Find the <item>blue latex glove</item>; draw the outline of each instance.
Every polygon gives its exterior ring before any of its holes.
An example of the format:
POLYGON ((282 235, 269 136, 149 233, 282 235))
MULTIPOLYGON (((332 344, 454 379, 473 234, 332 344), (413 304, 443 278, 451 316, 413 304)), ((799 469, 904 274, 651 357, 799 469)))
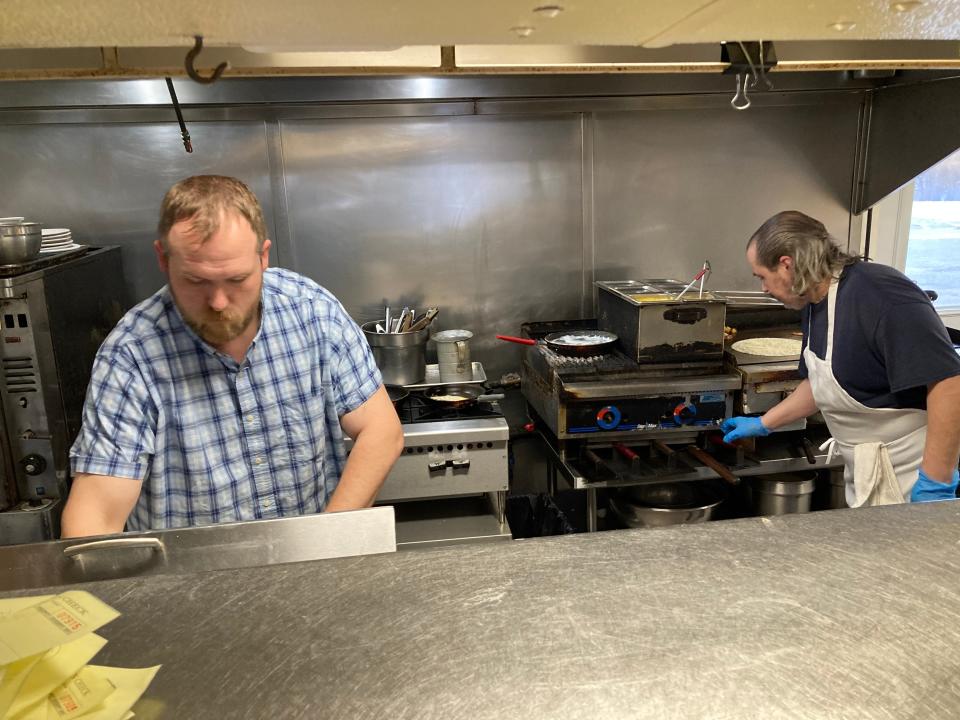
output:
POLYGON ((960 473, 955 469, 949 484, 930 479, 920 468, 918 479, 914 485, 910 497, 910 502, 928 502, 955 499, 960 473))
POLYGON ((739 416, 724 420, 720 427, 721 431, 725 433, 723 441, 727 443, 732 443, 738 440, 753 437, 763 437, 769 435, 771 431, 764 425, 759 417, 753 417, 739 416))

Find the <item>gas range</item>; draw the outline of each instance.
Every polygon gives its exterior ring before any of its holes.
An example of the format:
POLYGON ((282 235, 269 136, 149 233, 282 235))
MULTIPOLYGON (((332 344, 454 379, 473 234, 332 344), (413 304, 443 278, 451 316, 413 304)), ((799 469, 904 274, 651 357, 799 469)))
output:
MULTIPOLYGON (((542 344, 525 352, 521 375, 524 396, 557 439, 607 438, 612 440, 643 437, 666 439, 716 428, 731 413, 734 393, 742 386, 739 374, 722 372, 722 364, 708 367, 675 367, 668 369, 642 365, 618 349, 608 353, 592 357, 571 357, 560 355, 542 344)), ((576 329, 596 329, 596 320, 525 323, 522 327, 523 335, 537 339, 550 333, 576 329)))
POLYGON ((404 449, 377 498, 380 502, 466 495, 506 491, 508 484, 507 451, 509 428, 497 402, 478 402, 474 405, 457 409, 438 407, 417 392, 413 392, 398 403, 397 408, 404 434, 404 449))

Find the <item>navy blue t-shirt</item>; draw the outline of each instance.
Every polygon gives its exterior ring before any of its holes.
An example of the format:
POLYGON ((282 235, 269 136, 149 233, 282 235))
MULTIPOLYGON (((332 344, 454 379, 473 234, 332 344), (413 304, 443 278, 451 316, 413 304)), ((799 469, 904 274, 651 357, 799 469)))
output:
MULTIPOLYGON (((925 293, 907 277, 889 266, 867 262, 859 262, 845 268, 840 279, 837 294, 832 367, 835 378, 849 395, 870 408, 926 408, 926 385, 960 374, 960 360, 941 320, 925 293)), ((820 359, 826 354, 827 301, 825 297, 819 304, 806 306, 800 315, 805 341, 820 359), (812 330, 808 339, 808 323, 812 314, 812 330)), ((807 377, 807 368, 801 357, 799 369, 802 377, 807 377)))

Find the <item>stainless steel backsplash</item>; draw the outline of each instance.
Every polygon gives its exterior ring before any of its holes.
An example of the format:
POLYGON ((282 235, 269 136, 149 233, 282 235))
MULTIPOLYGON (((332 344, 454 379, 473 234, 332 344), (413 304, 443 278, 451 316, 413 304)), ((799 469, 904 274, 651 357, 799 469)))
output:
POLYGON ((100 95, 107 84, 110 105, 58 108, 55 97, 42 108, 0 109, 0 215, 24 215, 49 227, 70 227, 78 243, 121 245, 126 282, 135 298, 144 298, 163 283, 151 248, 162 194, 175 180, 196 173, 233 174, 248 183, 261 199, 274 242, 272 262, 310 276, 334 292, 358 322, 380 316, 384 305, 442 308, 434 329, 463 327, 473 331, 472 351, 492 379, 518 367, 519 348, 494 340, 494 333, 516 334, 522 321, 592 316, 595 300, 592 280, 655 277, 692 278, 706 257, 714 268, 708 286, 726 289, 755 289, 742 255, 749 234, 774 211, 797 208, 822 219, 840 240, 859 239, 859 223, 849 215, 862 92, 769 93, 745 113, 731 110, 728 96, 712 93, 593 99, 487 100, 439 99, 417 102, 323 102, 321 79, 314 101, 298 97, 298 104, 250 101, 255 82, 217 89, 217 103, 184 108, 196 152, 185 154, 173 114, 157 91, 141 102, 134 95, 152 82, 98 84, 100 95))

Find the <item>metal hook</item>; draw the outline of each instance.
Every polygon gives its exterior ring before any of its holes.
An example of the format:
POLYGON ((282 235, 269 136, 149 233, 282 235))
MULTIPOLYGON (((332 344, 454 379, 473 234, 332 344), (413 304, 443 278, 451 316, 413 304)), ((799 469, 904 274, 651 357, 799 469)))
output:
POLYGON ((736 78, 736 91, 734 96, 731 100, 731 106, 737 110, 744 110, 750 107, 751 102, 747 94, 747 79, 744 73, 737 73, 736 78))
POLYGON ((189 77, 196 82, 203 84, 210 84, 216 81, 229 66, 229 62, 223 62, 217 66, 210 77, 204 77, 199 74, 194 67, 194 61, 201 51, 203 47, 203 36, 196 35, 194 47, 187 53, 185 60, 185 68, 189 77))

